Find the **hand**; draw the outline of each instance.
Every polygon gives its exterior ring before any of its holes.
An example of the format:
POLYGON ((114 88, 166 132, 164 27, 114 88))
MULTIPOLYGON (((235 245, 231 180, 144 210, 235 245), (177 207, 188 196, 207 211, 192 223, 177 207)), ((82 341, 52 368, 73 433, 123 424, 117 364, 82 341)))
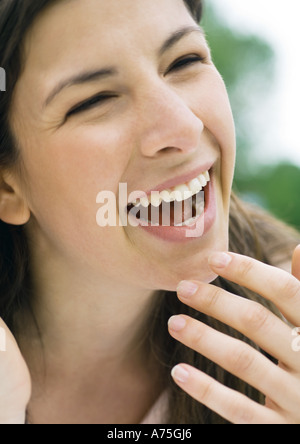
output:
POLYGON ((25 417, 26 407, 29 401, 31 394, 31 381, 28 369, 23 358, 16 342, 12 334, 2 320, 0 318, 0 424, 25 424, 25 417))
POLYGON ((178 296, 181 301, 197 310, 234 328, 250 339, 278 361, 278 366, 256 350, 245 343, 221 333, 187 316, 173 316, 169 322, 169 332, 174 338, 203 355, 258 390, 266 396, 265 406, 258 404, 244 395, 226 387, 204 373, 186 364, 180 364, 172 369, 172 375, 176 383, 191 396, 230 422, 236 424, 300 424, 300 351, 292 347, 296 332, 288 323, 296 327, 300 326, 300 245, 294 252, 292 268, 292 274, 277 268, 269 266, 247 257, 231 253, 214 254, 209 260, 210 266, 214 272, 226 279, 251 290, 274 303, 288 322, 282 320, 258 303, 245 299, 212 285, 199 282, 182 282, 178 288, 178 296))

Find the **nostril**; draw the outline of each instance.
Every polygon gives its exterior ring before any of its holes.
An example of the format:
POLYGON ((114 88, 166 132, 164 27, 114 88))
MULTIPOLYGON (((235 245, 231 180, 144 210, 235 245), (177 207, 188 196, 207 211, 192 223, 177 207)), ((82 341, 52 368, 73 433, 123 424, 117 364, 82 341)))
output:
POLYGON ((167 153, 171 152, 175 150, 176 151, 180 151, 179 148, 171 147, 168 147, 161 149, 160 152, 167 153))

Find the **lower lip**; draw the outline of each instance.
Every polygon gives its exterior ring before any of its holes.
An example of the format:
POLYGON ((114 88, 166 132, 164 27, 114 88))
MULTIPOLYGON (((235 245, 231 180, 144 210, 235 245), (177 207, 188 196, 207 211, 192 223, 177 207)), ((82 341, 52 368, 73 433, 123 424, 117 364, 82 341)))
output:
POLYGON ((176 227, 172 226, 168 227, 162 226, 146 226, 140 225, 138 226, 150 234, 168 242, 178 242, 182 243, 194 241, 206 235, 212 227, 216 218, 216 202, 213 178, 211 173, 211 179, 205 189, 205 209, 201 216, 190 226, 176 227))

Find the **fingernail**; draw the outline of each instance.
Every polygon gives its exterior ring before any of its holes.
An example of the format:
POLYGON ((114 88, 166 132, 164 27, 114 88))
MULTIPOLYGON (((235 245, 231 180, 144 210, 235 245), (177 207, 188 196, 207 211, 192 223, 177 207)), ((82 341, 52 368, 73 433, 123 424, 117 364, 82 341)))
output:
POLYGON ((225 253, 215 253, 210 256, 208 261, 211 266, 218 268, 224 268, 229 265, 229 264, 232 260, 232 258, 229 254, 225 253))
POLYGON ((184 368, 180 365, 178 365, 174 367, 171 372, 171 376, 177 381, 183 383, 187 382, 187 381, 189 377, 189 372, 184 368))
POLYGON ((198 285, 192 282, 188 281, 181 281, 177 288, 177 292, 179 297, 187 298, 193 296, 197 291, 199 287, 198 286, 198 285))
POLYGON ((181 316, 172 316, 169 320, 168 325, 170 330, 177 332, 181 331, 186 325, 186 320, 181 316))

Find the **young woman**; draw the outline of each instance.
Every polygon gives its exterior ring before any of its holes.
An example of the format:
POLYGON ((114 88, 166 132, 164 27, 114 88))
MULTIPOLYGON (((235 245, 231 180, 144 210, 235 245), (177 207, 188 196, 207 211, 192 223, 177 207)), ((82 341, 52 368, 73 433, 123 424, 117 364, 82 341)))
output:
MULTIPOLYGON (((1 330, 6 345, 0 353, 0 423, 47 423, 134 423, 147 422, 180 424, 245 423, 300 423, 300 355, 295 341, 300 320, 300 235, 258 210, 244 205, 231 193, 235 159, 235 130, 225 86, 212 62, 209 49, 199 24, 202 6, 200 0, 39 0, 0 0, 0 64, 6 71, 6 91, 0 95, 0 220, 1 251, 0 300, 1 330), (136 206, 155 207, 154 202, 130 198, 132 191, 144 192, 144 199, 150 199, 151 192, 160 192, 165 202, 172 200, 169 194, 191 192, 185 200, 194 203, 194 196, 202 195, 202 203, 188 215, 184 212, 182 225, 174 224, 175 203, 167 205, 171 218, 169 226, 145 226, 137 215, 135 224, 99 224, 97 213, 102 203, 97 197, 103 190, 115 196, 117 220, 136 206), (128 193, 124 204, 120 206, 120 184, 126 184, 128 193)), ((159 215, 164 211, 160 200, 159 215)))

